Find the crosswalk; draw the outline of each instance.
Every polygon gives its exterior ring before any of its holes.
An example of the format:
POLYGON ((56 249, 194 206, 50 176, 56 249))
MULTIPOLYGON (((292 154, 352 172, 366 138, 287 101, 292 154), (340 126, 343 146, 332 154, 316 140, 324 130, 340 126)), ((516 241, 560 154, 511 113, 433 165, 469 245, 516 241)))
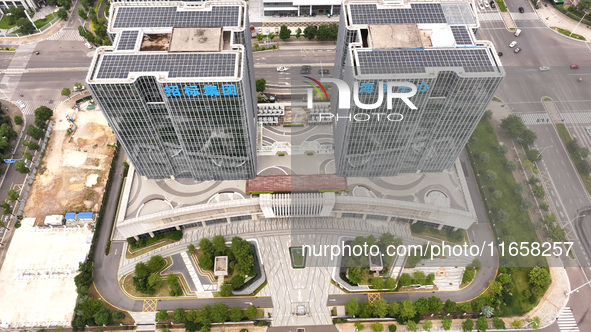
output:
POLYGON ((560 114, 564 120, 565 123, 570 124, 591 124, 591 112, 575 112, 563 113, 561 112, 560 114))
POLYGON ((494 12, 480 12, 478 13, 478 17, 480 21, 502 21, 502 19, 501 15, 497 12, 496 11, 494 12))
POLYGON ((70 29, 64 28, 59 32, 47 38, 46 40, 59 40, 80 41, 84 41, 84 38, 80 36, 78 30, 76 29, 70 29))
POLYGON ((535 12, 519 13, 512 12, 510 13, 514 21, 520 20, 527 21, 534 21, 539 20, 539 17, 535 12))
POLYGON ((528 125, 533 125, 550 124, 551 122, 550 118, 548 114, 544 112, 545 113, 518 113, 518 114, 522 119, 525 125, 530 126, 528 125))
POLYGON ((570 308, 571 307, 565 307, 563 311, 561 313, 557 318, 557 324, 561 332, 564 331, 578 332, 579 330, 577 324, 570 308))

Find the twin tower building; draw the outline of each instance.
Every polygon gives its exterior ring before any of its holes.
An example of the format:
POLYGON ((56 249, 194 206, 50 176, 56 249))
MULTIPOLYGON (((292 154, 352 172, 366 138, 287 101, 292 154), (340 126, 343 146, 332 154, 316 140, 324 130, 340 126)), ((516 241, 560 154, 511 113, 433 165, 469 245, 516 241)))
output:
MULTIPOLYGON (((114 46, 97 48, 87 78, 88 86, 139 174, 152 179, 176 177, 200 180, 229 180, 255 178, 257 174, 257 102, 250 28, 247 3, 207 1, 148 4, 141 2, 112 3, 108 30, 114 46)), ((322 83, 330 85, 334 141, 334 155, 337 175, 351 177, 395 176, 401 173, 438 172, 451 167, 471 135, 504 77, 504 72, 491 42, 474 40, 479 25, 469 1, 420 2, 347 0, 342 4, 333 76, 351 88, 350 92, 335 88, 338 83, 322 83), (338 102, 340 96, 349 99, 349 103, 338 102), (370 110, 360 106, 373 104, 370 110)), ((291 75, 299 75, 296 68, 291 75)))

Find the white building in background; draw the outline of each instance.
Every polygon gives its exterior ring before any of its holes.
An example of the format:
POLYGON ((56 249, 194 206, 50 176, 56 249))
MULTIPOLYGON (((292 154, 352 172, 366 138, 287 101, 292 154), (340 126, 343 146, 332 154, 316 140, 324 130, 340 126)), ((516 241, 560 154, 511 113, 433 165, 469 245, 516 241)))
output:
POLYGON ((37 1, 33 0, 4 0, 0 1, 0 9, 3 13, 7 9, 11 7, 24 7, 25 9, 38 8, 41 3, 45 4, 44 0, 37 1))
POLYGON ((264 16, 270 16, 282 14, 287 15, 303 16, 308 15, 322 15, 331 16, 340 14, 341 2, 340 0, 325 0, 321 1, 307 0, 263 0, 263 6, 264 16))

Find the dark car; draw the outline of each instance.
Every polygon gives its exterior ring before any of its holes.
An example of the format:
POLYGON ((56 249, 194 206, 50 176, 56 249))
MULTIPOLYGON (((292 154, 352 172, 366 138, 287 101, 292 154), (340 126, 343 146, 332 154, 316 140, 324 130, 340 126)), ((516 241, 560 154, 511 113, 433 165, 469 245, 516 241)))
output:
POLYGON ((321 74, 327 75, 330 74, 330 70, 326 69, 319 69, 318 72, 319 76, 321 74))
POLYGON ((503 52, 498 52, 497 55, 500 56, 498 57, 503 56, 503 52))
POLYGON ((41 53, 38 51, 36 51, 35 54, 38 55, 41 53))
POLYGON ((311 66, 305 65, 303 67, 302 65, 300 72, 302 75, 306 75, 311 73, 311 66))
POLYGON ((524 8, 523 7, 519 7, 519 11, 520 13, 524 13, 524 8))
POLYGON ((493 9, 496 8, 496 4, 495 1, 490 1, 490 3, 489 3, 492 9, 493 7, 493 9))

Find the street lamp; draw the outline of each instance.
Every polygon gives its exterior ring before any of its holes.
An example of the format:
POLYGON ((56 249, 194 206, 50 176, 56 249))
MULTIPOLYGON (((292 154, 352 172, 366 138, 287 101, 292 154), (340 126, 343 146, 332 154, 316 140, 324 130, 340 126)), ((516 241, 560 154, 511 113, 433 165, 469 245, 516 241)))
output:
POLYGON ((539 151, 540 155, 541 155, 543 151, 549 148, 551 148, 554 146, 552 145, 546 147, 544 147, 541 149, 539 149, 539 151))
POLYGON ((580 24, 584 18, 589 12, 589 10, 588 9, 584 9, 585 14, 583 15, 581 19, 577 24, 573 30, 570 34, 569 36, 570 38, 576 29, 580 24))

